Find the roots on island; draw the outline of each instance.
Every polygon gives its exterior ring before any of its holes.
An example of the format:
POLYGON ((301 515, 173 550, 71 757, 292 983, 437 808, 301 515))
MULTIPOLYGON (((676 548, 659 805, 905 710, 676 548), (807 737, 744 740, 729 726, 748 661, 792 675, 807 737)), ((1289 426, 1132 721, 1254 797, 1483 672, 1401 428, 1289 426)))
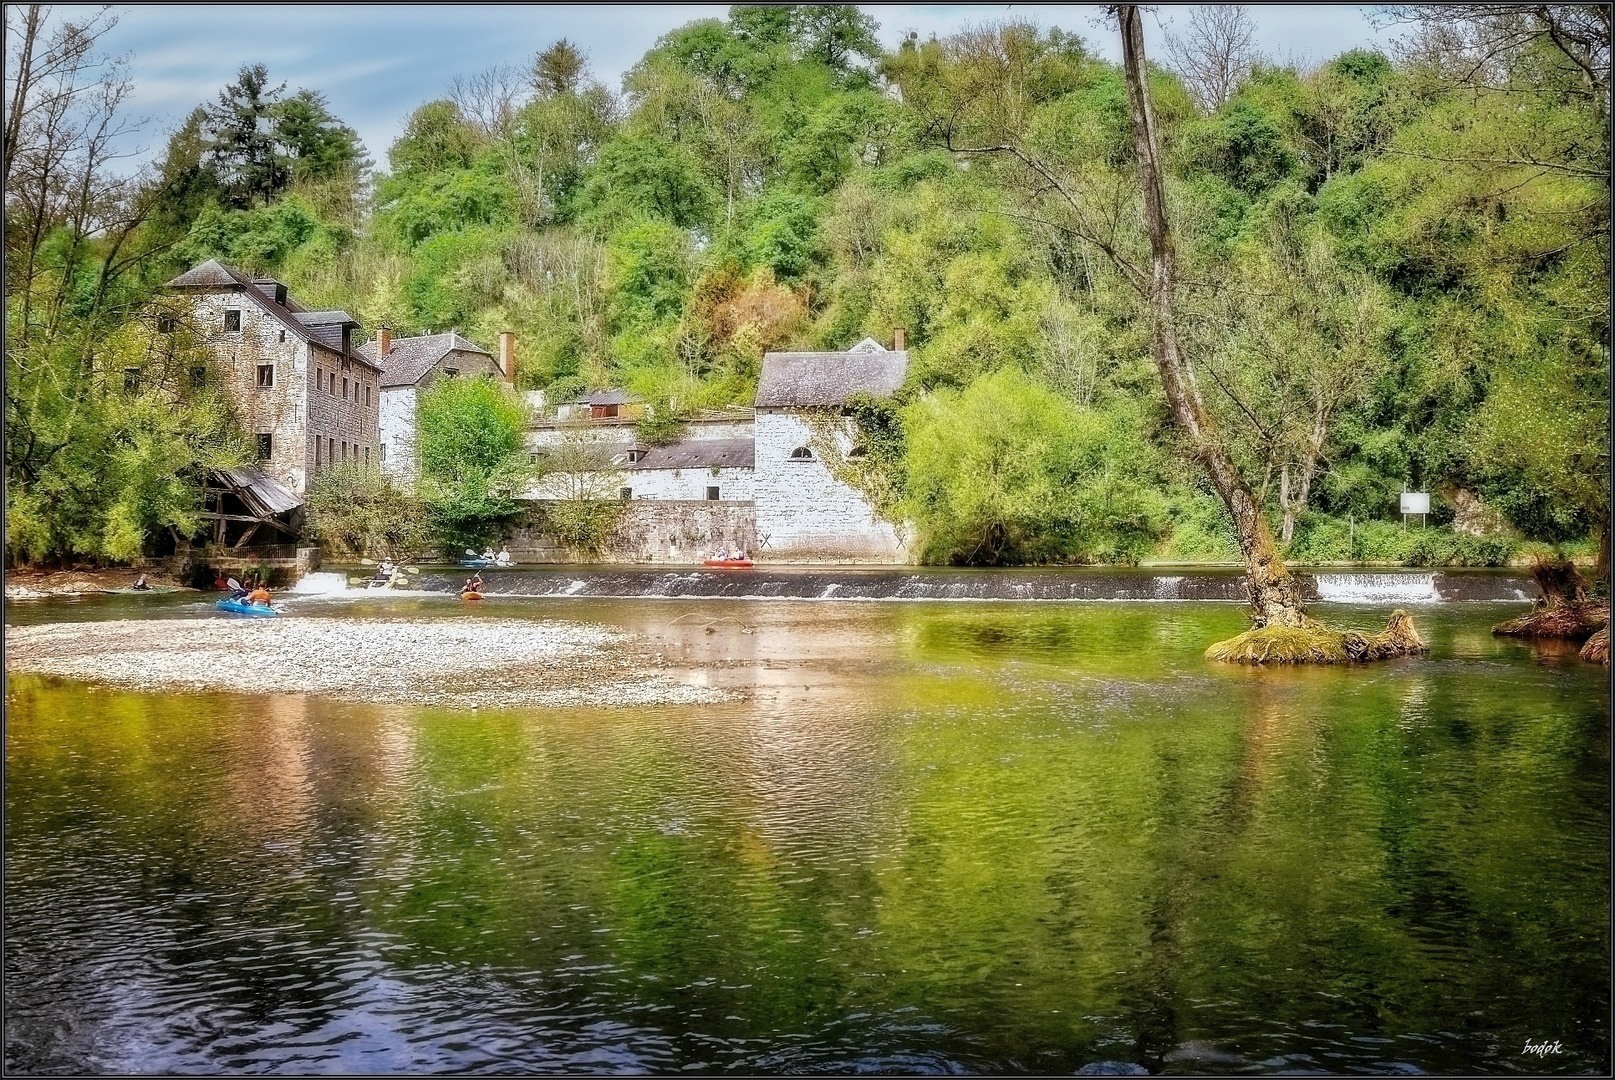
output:
POLYGON ((1610 631, 1607 625, 1588 639, 1580 651, 1580 655, 1583 660, 1608 666, 1610 662, 1609 648, 1610 640, 1610 631))
POLYGON ((1531 638, 1558 638, 1578 641, 1591 638, 1608 626, 1610 612, 1609 605, 1589 598, 1586 583, 1574 566, 1566 561, 1539 560, 1532 566, 1532 576, 1542 593, 1529 614, 1495 625, 1492 632, 1497 635, 1531 638))
POLYGON ((1327 664, 1370 661, 1425 654, 1429 649, 1418 636, 1411 616, 1399 608, 1392 615, 1384 631, 1373 633, 1352 629, 1337 631, 1307 617, 1297 626, 1270 625, 1253 629, 1228 640, 1216 643, 1206 650, 1205 657, 1215 661, 1252 664, 1327 664))

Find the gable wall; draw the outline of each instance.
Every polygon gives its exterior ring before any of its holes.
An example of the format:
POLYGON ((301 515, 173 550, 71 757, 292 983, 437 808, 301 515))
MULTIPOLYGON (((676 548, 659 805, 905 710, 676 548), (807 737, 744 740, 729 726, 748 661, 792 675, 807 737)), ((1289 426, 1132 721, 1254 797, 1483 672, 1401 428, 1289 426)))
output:
MULTIPOLYGON (((907 555, 894 526, 877 518, 861 493, 836 479, 818 457, 805 461, 790 459, 791 450, 811 445, 812 430, 802 415, 787 410, 758 408, 755 423, 755 469, 753 492, 760 554, 772 561, 849 561, 904 562, 907 555)), ((843 454, 852 447, 850 421, 842 420, 832 432, 843 454)))

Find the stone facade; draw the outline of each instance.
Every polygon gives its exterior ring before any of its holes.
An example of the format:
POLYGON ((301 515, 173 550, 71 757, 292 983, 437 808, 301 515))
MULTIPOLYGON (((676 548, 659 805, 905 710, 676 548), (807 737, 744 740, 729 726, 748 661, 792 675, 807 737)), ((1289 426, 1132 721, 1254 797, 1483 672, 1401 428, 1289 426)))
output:
POLYGON ((379 370, 341 347, 344 331, 340 325, 316 328, 336 345, 316 340, 316 333, 298 323, 299 304, 278 304, 272 294, 254 287, 243 275, 212 263, 200 268, 217 267, 216 284, 182 285, 190 300, 190 321, 213 356, 216 373, 247 434, 256 440, 260 454, 259 467, 298 494, 305 494, 315 472, 330 461, 346 458, 374 462, 378 453, 379 370), (259 437, 268 436, 266 449, 259 437))
MULTIPOLYGON (((506 375, 494 357, 475 343, 459 336, 457 332, 395 339, 384 329, 383 334, 358 346, 357 353, 381 369, 378 431, 379 459, 388 474, 401 482, 411 482, 417 475, 416 441, 419 393, 442 378, 488 374, 501 379, 506 375)), ((504 344, 513 352, 513 341, 507 340, 504 344)))
POLYGON ((406 483, 414 480, 417 469, 415 449, 418 391, 414 386, 381 389, 380 393, 379 432, 381 467, 392 477, 406 483))
MULTIPOLYGON (((753 492, 760 555, 772 561, 835 561, 891 563, 907 561, 906 547, 893 525, 878 518, 860 492, 835 478, 812 449, 813 429, 803 413, 785 408, 758 407, 755 426, 755 472, 753 492)), ((852 449, 851 422, 841 418, 831 421, 829 433, 843 455, 852 449)))
POLYGON ((750 502, 645 501, 625 505, 619 526, 603 552, 582 557, 557 545, 545 530, 543 503, 538 503, 506 540, 513 558, 522 563, 589 561, 638 563, 697 564, 719 547, 740 548, 752 554, 757 549, 754 508, 750 502))

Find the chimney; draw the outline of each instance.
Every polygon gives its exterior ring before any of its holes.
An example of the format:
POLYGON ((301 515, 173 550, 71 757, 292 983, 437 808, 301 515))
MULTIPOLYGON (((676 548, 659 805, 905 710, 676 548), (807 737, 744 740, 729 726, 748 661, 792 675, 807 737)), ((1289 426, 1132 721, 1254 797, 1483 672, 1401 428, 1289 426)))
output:
POLYGON ((905 351, 905 330, 902 328, 894 328, 894 351, 905 351))
POLYGON ((514 333, 510 331, 504 331, 499 334, 499 365, 504 376, 509 383, 514 387, 515 366, 514 333))
POLYGON ((392 331, 388 326, 383 325, 378 328, 378 357, 384 357, 389 354, 392 341, 392 331))

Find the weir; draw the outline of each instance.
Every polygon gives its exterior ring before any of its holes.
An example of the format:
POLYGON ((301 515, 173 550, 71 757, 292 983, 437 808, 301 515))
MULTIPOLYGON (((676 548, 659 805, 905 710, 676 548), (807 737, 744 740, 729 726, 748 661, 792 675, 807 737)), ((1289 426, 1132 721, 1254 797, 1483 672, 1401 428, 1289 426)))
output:
MULTIPOLYGON (((700 569, 673 571, 662 568, 554 566, 481 571, 485 594, 547 598, 728 599, 874 601, 928 601, 1245 602, 1244 576, 1231 569, 1174 569, 1167 572, 1117 568, 917 569, 870 569, 766 567, 731 571, 700 569)), ((1528 601, 1535 593, 1528 579, 1517 572, 1489 570, 1342 572, 1321 570, 1299 573, 1307 598, 1319 602, 1384 605, 1476 601, 1528 601)), ((410 579, 413 591, 458 592, 468 572, 423 566, 420 576, 410 579)), ((314 574, 299 582, 296 592, 330 592, 327 580, 340 575, 314 574)))

